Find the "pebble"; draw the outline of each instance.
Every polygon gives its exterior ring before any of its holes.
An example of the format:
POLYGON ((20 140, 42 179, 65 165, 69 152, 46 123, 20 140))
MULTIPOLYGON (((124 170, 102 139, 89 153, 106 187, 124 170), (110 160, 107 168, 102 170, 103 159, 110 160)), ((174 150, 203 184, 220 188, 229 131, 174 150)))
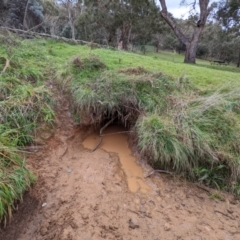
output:
POLYGON ((165 231, 169 231, 171 228, 169 223, 165 223, 164 228, 165 231))
POLYGON ((139 228, 139 226, 135 220, 134 219, 130 219, 129 222, 129 228, 134 229, 139 228))

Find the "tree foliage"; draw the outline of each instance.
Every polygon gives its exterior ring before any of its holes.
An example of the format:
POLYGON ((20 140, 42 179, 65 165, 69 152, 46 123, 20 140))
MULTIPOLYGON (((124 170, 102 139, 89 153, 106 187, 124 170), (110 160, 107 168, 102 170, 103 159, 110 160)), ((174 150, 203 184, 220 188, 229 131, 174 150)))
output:
POLYGON ((13 27, 22 29, 23 28, 28 29, 33 27, 41 23, 42 22, 44 17, 42 4, 40 0, 8 0, 6 1, 5 2, 6 14, 6 18, 4 24, 8 26, 12 26, 13 27))
MULTIPOLYGON (((191 35, 189 36, 185 34, 173 18, 169 15, 167 7, 166 2, 165 0, 159 0, 160 3, 162 8, 161 14, 164 19, 174 32, 177 37, 180 41, 180 42, 186 46, 186 49, 184 62, 187 63, 195 63, 197 49, 198 43, 202 33, 208 17, 214 5, 209 6, 210 1, 209 0, 205 0, 193 1, 192 4, 193 8, 195 8, 197 1, 198 3, 200 12, 199 14, 199 18, 197 22, 191 35)), ((186 1, 181 1, 184 2, 186 1)))
POLYGON ((123 49, 128 50, 144 49, 146 44, 153 44, 158 52, 161 49, 168 49, 179 52, 185 52, 185 62, 195 63, 196 56, 200 57, 230 61, 240 65, 240 38, 239 34, 240 22, 240 0, 222 0, 217 3, 209 0, 185 0, 179 1, 179 4, 190 4, 193 10, 199 8, 201 12, 191 11, 187 19, 175 19, 173 15, 168 12, 167 6, 168 2, 164 0, 159 0, 162 7, 160 12, 159 6, 152 0, 75 0, 0 0, 0 24, 4 26, 28 30, 40 31, 48 34, 70 38, 96 42, 101 44, 108 45, 117 46, 118 42, 122 41, 123 49), (169 31, 171 27, 173 31, 169 31))
POLYGON ((231 44, 231 49, 233 50, 233 54, 232 55, 237 52, 237 56, 235 55, 234 57, 237 64, 237 67, 240 67, 240 31, 239 33, 240 25, 240 1, 238 0, 230 0, 228 1, 221 1, 219 4, 219 8, 217 14, 217 18, 221 24, 223 26, 225 35, 228 36, 229 39, 228 43, 231 44))

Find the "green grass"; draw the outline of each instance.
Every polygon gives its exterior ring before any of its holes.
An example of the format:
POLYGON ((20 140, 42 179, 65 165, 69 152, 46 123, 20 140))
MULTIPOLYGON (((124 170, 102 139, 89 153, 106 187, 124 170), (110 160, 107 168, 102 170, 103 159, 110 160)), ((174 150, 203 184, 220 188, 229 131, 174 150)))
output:
POLYGON ((25 158, 21 149, 24 145, 29 144, 33 141, 33 132, 37 127, 39 122, 43 122, 52 123, 54 115, 51 105, 51 94, 44 85, 45 76, 50 68, 46 61, 46 49, 39 46, 33 41, 21 41, 11 34, 7 36, 0 34, 0 40, 2 43, 0 50, 0 72, 1 72, 5 65, 4 57, 10 60, 10 64, 5 73, 0 73, 0 221, 3 221, 6 226, 7 219, 12 217, 12 210, 15 206, 16 200, 22 200, 22 195, 36 179, 32 172, 26 167, 25 158))
POLYGON ((184 75, 196 86, 202 90, 215 90, 224 84, 237 85, 240 80, 240 69, 233 66, 212 66, 208 61, 198 60, 196 65, 184 64, 183 61, 183 56, 178 54, 174 54, 170 52, 161 52, 157 54, 152 52, 150 52, 145 55, 121 51, 116 51, 105 49, 96 49, 92 50, 87 46, 82 46, 70 45, 63 43, 58 43, 50 41, 46 45, 47 49, 52 49, 54 56, 49 56, 53 62, 60 66, 73 56, 78 55, 82 58, 86 58, 89 54, 93 54, 101 58, 101 59, 107 66, 109 70, 113 70, 126 67, 133 67, 144 66, 147 70, 154 71, 159 71, 176 78, 180 77, 184 75))

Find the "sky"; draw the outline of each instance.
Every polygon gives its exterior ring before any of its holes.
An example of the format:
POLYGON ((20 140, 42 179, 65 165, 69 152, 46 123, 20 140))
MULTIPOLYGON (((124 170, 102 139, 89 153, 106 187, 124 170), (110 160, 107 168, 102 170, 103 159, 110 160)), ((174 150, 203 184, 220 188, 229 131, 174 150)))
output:
MULTIPOLYGON (((172 13, 175 18, 181 18, 186 19, 188 17, 189 7, 185 6, 180 6, 180 2, 182 1, 179 0, 166 0, 166 4, 168 9, 168 12, 172 13)), ((158 5, 160 5, 159 2, 159 0, 156 0, 158 5)))

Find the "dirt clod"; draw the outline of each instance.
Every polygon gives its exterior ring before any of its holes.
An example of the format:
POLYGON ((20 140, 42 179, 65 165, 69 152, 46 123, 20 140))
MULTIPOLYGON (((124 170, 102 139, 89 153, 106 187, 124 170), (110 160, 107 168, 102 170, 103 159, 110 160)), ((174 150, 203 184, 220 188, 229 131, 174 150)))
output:
POLYGON ((129 221, 129 228, 134 229, 139 228, 139 226, 136 222, 135 220, 131 219, 129 221))
POLYGON ((171 227, 169 223, 165 223, 164 225, 164 229, 165 231, 169 231, 171 228, 171 227))

